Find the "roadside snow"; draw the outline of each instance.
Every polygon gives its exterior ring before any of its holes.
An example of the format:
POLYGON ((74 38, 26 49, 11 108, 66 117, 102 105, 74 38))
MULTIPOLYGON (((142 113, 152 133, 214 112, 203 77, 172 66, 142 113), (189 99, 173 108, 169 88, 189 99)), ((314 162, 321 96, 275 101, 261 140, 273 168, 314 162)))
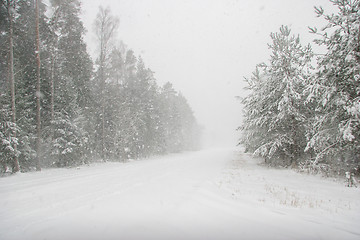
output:
POLYGON ((346 183, 343 179, 334 179, 299 173, 289 169, 276 169, 263 166, 262 160, 256 159, 249 155, 241 153, 238 151, 232 161, 232 167, 225 170, 222 179, 218 183, 220 188, 227 189, 234 201, 240 202, 249 209, 262 209, 263 213, 268 212, 272 212, 279 216, 274 219, 260 219, 265 216, 261 215, 259 221, 270 222, 280 228, 286 228, 279 231, 279 235, 289 232, 289 239, 360 239, 360 189, 345 187, 346 183))
POLYGON ((232 149, 221 149, 191 153, 179 154, 124 163, 107 163, 84 166, 79 169, 54 169, 18 175, 0 179, 0 239, 6 240, 15 239, 135 239, 316 239, 360 239, 360 189, 344 187, 344 182, 335 182, 329 179, 297 173, 291 170, 272 169, 259 165, 256 159, 232 149))

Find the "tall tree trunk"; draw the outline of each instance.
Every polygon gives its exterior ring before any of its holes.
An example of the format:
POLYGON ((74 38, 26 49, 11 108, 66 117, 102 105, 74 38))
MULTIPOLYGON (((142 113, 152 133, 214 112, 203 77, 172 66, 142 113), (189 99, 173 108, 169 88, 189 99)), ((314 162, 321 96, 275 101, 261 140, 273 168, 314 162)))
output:
POLYGON ((55 62, 55 49, 51 58, 51 69, 50 86, 50 90, 51 94, 50 99, 51 117, 51 125, 53 129, 54 113, 54 80, 55 62))
POLYGON ((298 148, 299 150, 297 139, 297 132, 298 130, 296 121, 295 116, 291 116, 291 130, 293 143, 291 145, 291 166, 294 167, 295 167, 296 163, 299 159, 299 153, 298 148))
POLYGON ((118 25, 118 19, 111 16, 109 9, 103 9, 101 6, 95 22, 96 31, 100 42, 99 77, 101 92, 101 104, 100 108, 101 112, 101 155, 104 160, 105 158, 105 147, 106 137, 105 130, 106 126, 105 111, 105 105, 106 107, 105 99, 106 99, 105 95, 106 75, 105 77, 106 71, 105 66, 106 68, 107 50, 110 45, 110 40, 115 36, 115 32, 118 25))
MULTIPOLYGON (((13 54, 13 15, 12 13, 10 0, 8 0, 7 3, 7 7, 9 18, 9 81, 11 96, 11 101, 12 121, 15 126, 16 126, 16 115, 15 94, 15 85, 14 81, 13 54)), ((20 169, 18 160, 17 155, 17 144, 14 144, 13 148, 14 148, 15 155, 14 153, 13 171, 14 173, 19 171, 20 169)), ((13 130, 13 137, 16 138, 16 127, 14 127, 13 130)))
POLYGON ((39 25, 39 5, 38 0, 36 0, 36 53, 37 69, 37 73, 36 94, 36 103, 37 109, 36 116, 37 128, 36 149, 36 169, 37 171, 41 171, 40 159, 41 143, 41 109, 40 100, 41 96, 40 79, 40 69, 41 65, 40 56, 40 46, 39 25))
MULTIPOLYGON (((57 56, 58 42, 58 37, 54 28, 53 30, 55 35, 55 39, 54 37, 55 42, 51 45, 51 67, 50 72, 51 70, 50 81, 50 106, 51 116, 51 120, 52 132, 53 130, 53 122, 55 118, 54 106, 55 90, 54 92, 55 85, 54 87, 55 68, 57 56)), ((60 12, 60 7, 56 7, 54 11, 54 13, 52 17, 52 22, 53 26, 56 26, 58 21, 58 17, 60 12)))
POLYGON ((102 107, 102 151, 101 149, 102 153, 102 159, 105 160, 105 103, 104 94, 103 97, 102 102, 103 100, 102 107))
POLYGON ((101 90, 101 106, 102 124, 102 128, 101 145, 102 143, 101 150, 101 156, 104 161, 105 159, 105 83, 104 70, 104 66, 103 53, 101 53, 101 61, 100 72, 101 90))

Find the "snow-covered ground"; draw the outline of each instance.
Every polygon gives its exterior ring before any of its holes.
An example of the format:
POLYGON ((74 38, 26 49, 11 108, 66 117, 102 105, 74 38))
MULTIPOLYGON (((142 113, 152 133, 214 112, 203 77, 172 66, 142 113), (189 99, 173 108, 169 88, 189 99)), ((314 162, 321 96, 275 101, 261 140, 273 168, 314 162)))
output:
POLYGON ((15 239, 62 239, 122 239, 126 240, 135 239, 257 239, 360 239, 360 188, 344 188, 344 182, 299 173, 285 169, 271 169, 259 164, 259 161, 234 149, 221 149, 173 155, 124 163, 106 163, 69 169, 54 169, 31 173, 22 174, 0 179, 0 240, 15 239))

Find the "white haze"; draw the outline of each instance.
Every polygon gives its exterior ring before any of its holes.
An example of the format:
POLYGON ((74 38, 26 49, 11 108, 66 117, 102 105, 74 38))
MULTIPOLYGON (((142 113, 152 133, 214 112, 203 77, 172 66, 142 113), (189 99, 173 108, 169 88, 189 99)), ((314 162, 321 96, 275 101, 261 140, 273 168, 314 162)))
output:
POLYGON ((95 59, 96 55, 96 44, 92 26, 100 4, 104 7, 110 7, 112 14, 117 16, 120 20, 118 36, 128 47, 134 50, 136 55, 141 55, 147 66, 154 71, 159 84, 169 81, 187 98, 200 124, 205 127, 206 145, 235 145, 240 134, 235 131, 241 121, 241 105, 235 97, 244 95, 244 77, 250 76, 256 65, 267 61, 270 54, 266 44, 270 42, 270 32, 278 31, 281 25, 289 25, 295 34, 300 34, 303 44, 310 43, 314 37, 308 31, 308 26, 324 26, 325 22, 315 16, 313 5, 322 6, 328 11, 334 8, 328 0, 219 0, 178 0, 174 1, 164 0, 83 0, 83 21, 88 31, 86 39, 89 45, 89 52, 95 59))

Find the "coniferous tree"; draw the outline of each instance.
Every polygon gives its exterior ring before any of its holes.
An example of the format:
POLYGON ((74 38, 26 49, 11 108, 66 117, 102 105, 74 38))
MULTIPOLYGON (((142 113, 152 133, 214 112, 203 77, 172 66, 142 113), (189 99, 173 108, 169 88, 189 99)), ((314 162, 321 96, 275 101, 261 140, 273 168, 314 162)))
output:
POLYGON ((182 131, 184 130, 182 124, 182 118, 181 114, 178 94, 173 87, 171 83, 167 82, 163 87, 161 91, 162 99, 162 120, 164 129, 165 141, 165 148, 167 152, 178 152, 185 149, 184 146, 184 141, 182 131))
POLYGON ((94 26, 96 34, 99 44, 99 56, 96 62, 97 66, 97 70, 96 75, 97 83, 100 90, 97 97, 100 102, 100 110, 98 113, 100 117, 100 121, 97 125, 97 130, 100 135, 100 142, 101 156, 104 160, 106 157, 106 147, 105 145, 107 141, 106 132, 106 127, 108 120, 105 115, 106 109, 106 86, 108 78, 109 56, 112 50, 112 42, 115 36, 119 21, 116 17, 112 16, 109 8, 103 9, 105 8, 100 7, 94 26))
POLYGON ((88 134, 86 130, 86 125, 90 100, 90 83, 92 68, 92 64, 83 39, 85 33, 85 29, 79 18, 80 10, 80 2, 76 0, 58 1, 51 1, 53 11, 53 15, 49 23, 52 27, 53 32, 50 55, 50 64, 52 85, 51 90, 51 99, 50 103, 54 116, 51 116, 51 125, 48 132, 52 146, 50 146, 51 154, 55 157, 54 163, 58 165, 70 165, 81 162, 83 156, 87 151, 88 134))
POLYGON ((138 154, 139 130, 141 122, 138 116, 138 96, 136 96, 138 80, 136 74, 137 70, 136 66, 138 61, 134 54, 133 50, 128 50, 126 53, 124 69, 124 81, 122 93, 123 97, 123 102, 122 111, 123 117, 122 124, 121 129, 122 127, 123 146, 125 153, 125 157, 130 158, 137 158, 138 154))
POLYGON ((141 152, 142 156, 148 156, 152 154, 159 153, 161 152, 161 148, 159 147, 163 141, 163 134, 161 131, 161 122, 160 114, 161 110, 159 106, 158 96, 159 94, 159 88, 155 80, 153 73, 150 69, 146 68, 140 56, 137 68, 137 75, 139 83, 139 89, 138 93, 140 97, 139 101, 140 101, 140 116, 142 124, 141 133, 142 144, 141 147, 142 151, 141 152))
MULTIPOLYGON (((37 26, 36 22, 37 14, 35 1, 17 1, 18 11, 17 18, 15 22, 16 25, 15 40, 16 47, 14 52, 16 61, 16 76, 18 81, 17 90, 19 97, 17 101, 19 107, 17 111, 19 116, 18 120, 19 128, 19 146, 20 154, 19 159, 24 170, 34 167, 40 168, 39 164, 43 159, 36 161, 37 157, 37 146, 38 133, 37 129, 38 123, 37 119, 38 107, 37 100, 40 100, 41 107, 40 124, 45 128, 49 123, 47 118, 48 112, 48 98, 49 94, 47 60, 48 56, 49 36, 50 32, 47 23, 47 17, 45 16, 46 6, 40 1, 38 1, 39 11, 39 34, 42 38, 39 38, 40 50, 39 54, 42 60, 39 70, 37 60, 37 49, 36 30, 37 26), (37 82, 38 70, 40 71, 40 92, 37 91, 37 82)), ((39 152, 42 152, 44 146, 42 144, 39 152)), ((40 138, 42 138, 43 131, 40 132, 40 138)))
POLYGON ((9 101, 10 100, 9 95, 7 79, 8 75, 8 58, 9 51, 7 51, 9 38, 8 35, 8 16, 5 1, 2 1, 0 5, 0 107, 0 159, 0 163, 2 167, 2 170, 6 172, 8 170, 8 166, 13 159, 14 153, 12 145, 16 144, 15 139, 11 138, 12 129, 9 127, 12 127, 12 123, 10 118, 11 112, 9 101))
POLYGON ((248 150, 253 150, 256 155, 260 155, 272 161, 276 159, 285 160, 286 163, 295 164, 300 158, 303 153, 306 143, 306 122, 309 112, 305 103, 304 89, 310 77, 310 65, 312 54, 310 46, 302 47, 300 43, 299 37, 289 35, 291 34, 289 27, 282 26, 279 33, 272 33, 271 37, 273 41, 269 46, 272 51, 272 53, 269 65, 264 64, 258 67, 252 78, 248 81, 249 85, 250 95, 243 100, 245 112, 246 112, 244 122, 240 129, 244 130, 244 134, 240 142, 245 144, 248 150))
POLYGON ((327 15, 321 7, 315 9, 318 17, 323 17, 328 23, 319 33, 316 28, 310 28, 311 32, 320 35, 321 39, 315 40, 318 44, 326 47, 327 51, 323 56, 319 57, 318 68, 313 82, 310 86, 308 100, 316 105, 316 114, 312 120, 314 122, 311 132, 311 137, 308 143, 307 149, 311 149, 315 151, 316 155, 316 162, 323 160, 330 162, 339 159, 342 166, 349 165, 353 167, 358 166, 360 161, 360 87, 360 1, 356 0, 352 1, 346 0, 331 0, 332 3, 338 7, 338 13, 327 15))
MULTIPOLYGON (((6 41, 8 44, 7 48, 8 50, 8 62, 7 66, 8 72, 8 84, 10 91, 10 96, 11 102, 10 100, 11 110, 11 126, 12 124, 11 130, 12 130, 10 138, 14 139, 13 144, 11 144, 13 151, 12 157, 13 157, 12 171, 17 173, 20 169, 18 159, 18 154, 17 147, 18 143, 17 139, 16 122, 16 113, 15 94, 15 90, 14 67, 14 55, 13 51, 14 47, 14 21, 15 5, 15 1, 7 0, 6 3, 2 1, 2 8, 6 8, 7 11, 8 29, 6 36, 8 36, 8 41, 6 41)), ((9 141, 9 143, 11 142, 13 141, 9 141)), ((10 124, 5 124, 8 125, 10 124)))
POLYGON ((16 81, 16 98, 12 98, 15 88, 10 89, 7 80, 11 71, 9 67, 9 28, 10 18, 4 0, 0 6, 0 35, 1 45, 0 74, 2 83, 0 87, 1 116, 0 121, 0 150, 1 164, 5 172, 10 164, 15 171, 13 157, 18 155, 22 172, 49 166, 70 166, 84 162, 86 157, 99 155, 108 159, 140 158, 163 153, 190 149, 190 136, 196 121, 184 97, 173 89, 168 93, 157 86, 153 72, 146 67, 141 57, 136 58, 132 50, 127 50, 122 43, 115 49, 112 43, 118 20, 110 15, 109 10, 101 9, 96 24, 100 50, 95 76, 92 82, 92 63, 86 49, 83 37, 85 30, 79 18, 80 4, 79 0, 51 0, 49 6, 45 6, 41 0, 36 1, 17 1, 13 11, 13 70, 16 81), (14 121, 13 116, 19 116, 14 121))
POLYGON ((8 172, 8 166, 12 166, 12 172, 16 172, 14 164, 14 158, 18 153, 15 146, 19 145, 18 144, 18 137, 14 136, 14 132, 18 131, 16 124, 12 120, 11 113, 12 115, 11 109, 9 101, 10 97, 5 94, 0 94, 0 105, 1 103, 0 112, 0 163, 2 167, 4 172, 8 172))
POLYGON ((37 65, 36 72, 36 104, 36 127, 37 131, 36 140, 36 170, 39 171, 41 170, 40 156, 41 146, 41 138, 42 140, 41 133, 41 84, 40 75, 41 69, 40 48, 40 34, 39 17, 40 19, 39 12, 39 0, 36 0, 36 9, 35 7, 36 15, 36 21, 35 25, 36 29, 36 53, 35 51, 37 65))
POLYGON ((9 55, 8 47, 8 43, 9 39, 8 34, 9 27, 8 22, 9 21, 6 6, 5 1, 1 1, 0 6, 0 93, 4 93, 7 92, 8 87, 7 82, 8 71, 5 69, 8 69, 8 53, 9 55))
POLYGON ((124 60, 125 51, 124 46, 120 46, 113 49, 110 55, 109 66, 109 74, 108 81, 106 85, 106 100, 107 104, 106 113, 107 124, 106 129, 106 135, 107 137, 106 146, 108 158, 117 159, 123 158, 122 131, 121 132, 123 117, 124 117, 122 113, 123 102, 124 68, 125 65, 124 60))

